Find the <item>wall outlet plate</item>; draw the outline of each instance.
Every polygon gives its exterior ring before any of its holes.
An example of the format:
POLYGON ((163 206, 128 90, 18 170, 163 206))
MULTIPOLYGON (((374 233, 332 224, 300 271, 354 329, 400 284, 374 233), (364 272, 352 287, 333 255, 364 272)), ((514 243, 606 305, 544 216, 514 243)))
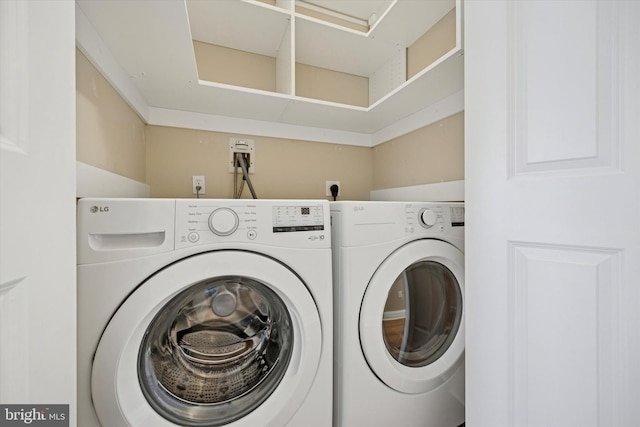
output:
POLYGON ((192 176, 192 194, 205 194, 205 177, 203 176, 192 176), (200 185, 200 190, 198 191, 196 187, 200 185))
POLYGON ((330 187, 335 184, 336 185, 338 185, 338 196, 340 196, 341 189, 340 181, 326 181, 326 196, 331 197, 333 196, 331 192, 331 191, 330 187))

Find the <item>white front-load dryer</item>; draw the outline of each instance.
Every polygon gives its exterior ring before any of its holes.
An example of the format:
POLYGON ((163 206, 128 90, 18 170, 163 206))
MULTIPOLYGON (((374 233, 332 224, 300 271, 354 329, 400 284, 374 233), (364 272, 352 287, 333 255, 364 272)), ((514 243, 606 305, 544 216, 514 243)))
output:
POLYGON ((333 202, 331 208, 334 280, 334 427, 366 426, 371 427, 401 426, 406 427, 456 427, 464 423, 464 205, 460 203, 340 202, 333 202))
POLYGON ((331 426, 332 382, 332 287, 329 206, 327 201, 277 200, 159 199, 81 199, 78 203, 78 421, 80 427, 247 426, 331 426))

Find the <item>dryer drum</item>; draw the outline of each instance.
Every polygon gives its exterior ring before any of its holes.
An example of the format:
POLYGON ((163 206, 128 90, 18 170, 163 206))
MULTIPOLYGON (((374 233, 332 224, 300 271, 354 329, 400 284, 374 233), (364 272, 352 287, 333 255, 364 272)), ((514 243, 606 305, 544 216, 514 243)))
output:
POLYGON ((149 326, 139 352, 139 379, 146 398, 161 415, 178 424, 197 425, 220 425, 241 417, 262 403, 276 388, 283 376, 291 356, 293 335, 290 317, 282 300, 264 284, 252 279, 240 277, 223 277, 204 281, 193 285, 173 298, 155 317, 149 326))
POLYGON ((392 286, 387 301, 387 306, 397 298, 392 290, 402 289, 403 299, 402 317, 391 320, 383 320, 382 330, 385 345, 393 358, 405 366, 414 367, 426 366, 438 360, 450 347, 459 329, 462 316, 462 292, 454 274, 445 266, 437 262, 429 261, 420 261, 412 265, 400 274, 392 286))

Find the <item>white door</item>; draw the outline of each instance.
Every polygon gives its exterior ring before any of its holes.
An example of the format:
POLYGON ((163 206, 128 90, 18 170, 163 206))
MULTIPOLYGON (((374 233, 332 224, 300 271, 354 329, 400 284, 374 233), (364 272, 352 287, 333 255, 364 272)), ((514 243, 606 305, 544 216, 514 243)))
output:
POLYGON ((0 0, 0 317, 0 404, 70 404, 71 425, 75 425, 75 283, 75 41, 74 1, 30 1, 0 0))
POLYGON ((465 2, 466 271, 467 321, 466 361, 467 425, 471 427, 635 426, 640 418, 640 207, 640 1, 536 1, 471 1, 465 2))

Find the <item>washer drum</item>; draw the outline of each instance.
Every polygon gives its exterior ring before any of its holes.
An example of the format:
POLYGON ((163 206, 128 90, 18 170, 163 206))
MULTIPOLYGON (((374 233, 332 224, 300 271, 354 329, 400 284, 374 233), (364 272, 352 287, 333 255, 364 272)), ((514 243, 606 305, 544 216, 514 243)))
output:
POLYGON ((289 315, 283 301, 263 283, 244 277, 224 277, 204 281, 193 285, 173 298, 155 317, 147 329, 139 354, 139 379, 146 398, 159 413, 171 421, 183 425, 221 425, 244 416, 262 403, 278 385, 283 376, 291 356, 293 333, 289 315))

